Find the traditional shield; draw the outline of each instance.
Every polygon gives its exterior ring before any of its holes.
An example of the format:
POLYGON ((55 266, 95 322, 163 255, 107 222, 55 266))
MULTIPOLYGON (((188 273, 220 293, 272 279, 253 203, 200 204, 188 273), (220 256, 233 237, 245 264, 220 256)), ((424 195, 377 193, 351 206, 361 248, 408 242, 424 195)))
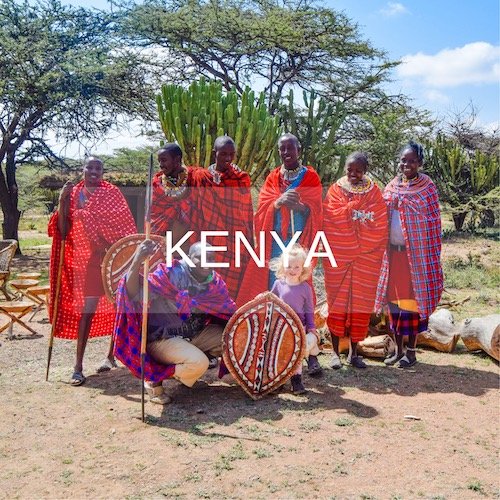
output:
POLYGON ((250 397, 256 400, 271 392, 286 382, 294 373, 303 359, 305 350, 306 340, 304 328, 296 313, 284 302, 271 292, 266 292, 259 295, 254 299, 238 309, 226 326, 223 336, 223 359, 229 371, 238 383, 250 397))
MULTIPOLYGON (((132 261, 133 256, 137 248, 146 238, 145 234, 133 234, 125 237, 119 240, 112 245, 107 252, 103 260, 101 267, 102 276, 105 294, 110 301, 114 302, 117 288, 120 281, 127 271, 132 261)), ((151 234, 150 239, 156 242, 160 248, 150 257, 149 272, 152 272, 160 262, 165 262, 165 240, 160 236, 151 234)))

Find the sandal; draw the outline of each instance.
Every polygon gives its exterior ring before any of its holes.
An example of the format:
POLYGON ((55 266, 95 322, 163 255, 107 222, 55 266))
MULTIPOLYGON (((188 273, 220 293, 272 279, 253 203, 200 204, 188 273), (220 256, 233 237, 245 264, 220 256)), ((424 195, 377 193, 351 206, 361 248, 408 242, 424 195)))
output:
POLYGON ((70 385, 75 386, 80 386, 84 384, 86 380, 86 379, 82 372, 74 371, 70 381, 70 385))
POLYGON ((403 354, 396 351, 393 355, 389 356, 384 359, 384 364, 387 366, 391 366, 397 363, 403 356, 403 354))
POLYGON ((96 369, 96 373, 101 373, 109 371, 113 368, 117 368, 117 366, 116 362, 114 358, 111 360, 109 358, 105 358, 96 369))
POLYGON ((312 355, 310 355, 307 360, 308 368, 308 375, 313 377, 318 376, 322 373, 322 368, 316 356, 312 355))
POLYGON ((146 382, 145 387, 150 398, 150 402, 156 404, 165 405, 171 403, 172 399, 165 393, 162 385, 156 386, 152 386, 146 382))
POLYGON ((356 368, 363 369, 367 368, 366 364, 361 356, 354 356, 350 358, 348 356, 347 360, 347 364, 352 366, 356 368))
POLYGON ((401 368, 406 369, 404 368, 409 368, 415 365, 417 362, 416 358, 411 359, 411 361, 406 355, 402 357, 399 362, 398 367, 401 368))

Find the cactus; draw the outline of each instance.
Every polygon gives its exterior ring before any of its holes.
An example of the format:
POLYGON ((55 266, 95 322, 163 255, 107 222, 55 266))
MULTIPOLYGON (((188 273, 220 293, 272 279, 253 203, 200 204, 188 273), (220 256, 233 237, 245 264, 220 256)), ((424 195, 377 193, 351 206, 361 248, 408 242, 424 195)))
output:
POLYGON ((163 85, 160 93, 156 99, 158 113, 163 133, 167 141, 176 141, 183 151, 185 163, 205 167, 209 167, 213 144, 217 136, 227 134, 235 140, 237 151, 235 161, 240 167, 249 173, 253 182, 263 177, 273 165, 272 161, 280 129, 279 117, 270 115, 265 104, 265 97, 262 92, 256 101, 254 92, 247 87, 240 97, 234 89, 224 93, 221 83, 213 81, 207 82, 203 77, 193 83, 187 89, 176 85, 163 85))
POLYGON ((426 163, 426 169, 437 185, 441 201, 449 204, 455 224, 455 230, 461 230, 467 213, 473 212, 477 215, 498 205, 499 200, 497 187, 499 183, 499 161, 496 155, 488 155, 478 150, 470 152, 453 139, 447 137, 440 133, 436 136, 435 140, 427 144, 428 157, 426 163))

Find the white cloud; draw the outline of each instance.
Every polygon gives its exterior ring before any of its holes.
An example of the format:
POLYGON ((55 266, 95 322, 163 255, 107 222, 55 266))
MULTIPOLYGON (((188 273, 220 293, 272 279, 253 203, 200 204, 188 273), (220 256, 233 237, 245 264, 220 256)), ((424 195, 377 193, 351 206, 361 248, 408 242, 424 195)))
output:
POLYGON ((385 16, 390 17, 394 17, 405 14, 409 13, 409 11, 402 3, 392 2, 388 2, 385 8, 381 9, 380 12, 385 16))
POLYGON ((445 94, 435 89, 429 89, 424 92, 424 96, 426 100, 440 104, 446 104, 450 102, 450 98, 445 94))
POLYGON ((398 68, 398 76, 418 84, 422 83, 431 88, 457 87, 462 85, 496 83, 500 80, 500 46, 495 46, 485 42, 475 42, 456 48, 442 50, 433 56, 421 53, 406 56, 402 58, 402 63, 398 68))

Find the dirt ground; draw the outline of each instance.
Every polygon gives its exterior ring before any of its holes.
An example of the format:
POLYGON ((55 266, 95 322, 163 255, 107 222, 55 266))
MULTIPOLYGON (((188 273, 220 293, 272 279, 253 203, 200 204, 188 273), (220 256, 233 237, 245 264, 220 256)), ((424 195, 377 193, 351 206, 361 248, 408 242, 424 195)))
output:
MULTIPOLYGON (((418 349, 419 364, 407 372, 370 359, 366 371, 345 367, 338 371, 328 369, 329 354, 319 356, 325 371, 320 379, 305 378, 308 394, 294 397, 286 388, 255 403, 227 376, 220 381, 213 369, 190 390, 173 381, 164 383, 175 401, 164 407, 146 403, 147 423, 140 421, 140 384, 123 366, 101 376, 92 372, 108 348, 108 338, 90 341, 85 360, 86 385, 76 388, 68 385, 76 347, 71 341, 55 340, 49 382, 44 381, 50 326, 43 311, 30 324, 39 334, 34 336, 16 326, 14 340, 7 340, 6 332, 0 334, 0 390, 4 397, 1 413, 0 440, 0 498, 240 498, 439 499, 499 498, 499 365, 483 353, 467 353, 461 342, 453 355, 418 349)), ((47 255, 43 253, 21 259, 15 264, 24 270, 47 268, 47 255)))

